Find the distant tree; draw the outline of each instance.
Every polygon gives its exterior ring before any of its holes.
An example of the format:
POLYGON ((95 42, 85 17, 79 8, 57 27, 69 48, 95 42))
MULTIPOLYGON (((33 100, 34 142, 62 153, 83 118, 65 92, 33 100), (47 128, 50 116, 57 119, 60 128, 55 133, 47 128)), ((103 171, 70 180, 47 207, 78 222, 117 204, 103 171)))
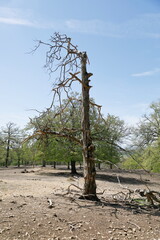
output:
POLYGON ((19 130, 19 129, 14 123, 10 122, 8 123, 7 123, 5 128, 2 128, 2 131, 3 141, 5 145, 6 150, 5 163, 5 167, 8 167, 10 153, 10 149, 14 146, 12 145, 15 144, 16 140, 19 130))
POLYGON ((14 140, 12 144, 12 147, 11 152, 13 152, 15 156, 14 158, 15 158, 17 162, 17 166, 20 167, 20 166, 23 161, 23 150, 24 152, 23 144, 22 144, 26 136, 25 130, 21 130, 18 128, 15 135, 14 140))
POLYGON ((132 157, 127 158, 125 162, 124 161, 124 166, 127 168, 144 168, 151 171, 160 171, 160 118, 160 101, 156 102, 155 102, 150 105, 149 113, 144 115, 138 125, 138 127, 134 128, 133 130, 132 153, 133 151, 132 157))
POLYGON ((5 146, 4 142, 5 144, 2 133, 0 131, 0 165, 4 165, 5 152, 6 152, 5 150, 5 146))
POLYGON ((135 145, 143 148, 144 147, 149 145, 147 144, 151 144, 156 141, 160 138, 160 101, 156 102, 155 102, 150 105, 150 113, 143 116, 142 119, 138 125, 134 132, 135 136, 135 145))

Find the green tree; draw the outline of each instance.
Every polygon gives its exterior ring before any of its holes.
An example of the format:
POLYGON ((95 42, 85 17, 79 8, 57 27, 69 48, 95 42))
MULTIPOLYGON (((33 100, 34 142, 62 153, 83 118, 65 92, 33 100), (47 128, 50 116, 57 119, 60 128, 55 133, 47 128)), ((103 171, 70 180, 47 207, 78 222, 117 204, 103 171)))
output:
POLYGON ((48 112, 38 117, 33 118, 27 127, 35 132, 39 129, 44 130, 49 129, 56 132, 61 132, 63 127, 63 133, 66 131, 66 135, 69 128, 70 132, 70 138, 66 137, 67 138, 62 138, 44 134, 36 135, 36 138, 38 142, 37 147, 41 150, 44 166, 47 158, 50 162, 57 161, 71 162, 71 173, 76 175, 76 161, 81 161, 82 157, 80 151, 81 147, 74 142, 71 138, 81 138, 81 124, 80 113, 81 109, 80 96, 76 93, 71 93, 72 102, 68 102, 65 98, 62 103, 61 108, 56 107, 56 109, 48 111, 48 112), (61 121, 58 113, 61 111, 62 107, 63 111, 63 115, 61 117, 61 121), (63 121, 63 126, 60 122, 63 121))
POLYGON ((133 144, 132 142, 133 148, 132 146, 133 152, 133 158, 127 158, 125 162, 124 161, 124 166, 128 168, 144 168, 151 171, 160 171, 160 159, 159 155, 160 151, 160 101, 156 102, 155 102, 150 105, 149 113, 144 115, 139 123, 137 128, 133 129, 133 144))
POLYGON ((156 141, 160 138, 160 101, 156 102, 155 102, 150 105, 150 109, 149 114, 145 114, 142 118, 142 119, 138 125, 138 128, 136 128, 134 133, 136 138, 135 145, 139 146, 137 147, 142 147, 142 148, 148 145, 149 144, 151 144, 156 141))
POLYGON ((120 120, 119 117, 118 117, 108 114, 107 118, 101 120, 101 121, 98 125, 99 130, 96 128, 96 133, 92 135, 97 137, 94 139, 97 139, 95 143, 96 147, 96 157, 104 162, 108 163, 112 169, 112 165, 117 163, 120 162, 122 155, 121 148, 119 148, 124 142, 126 138, 130 133, 129 128, 127 128, 123 120, 120 120))
POLYGON ((6 152, 5 147, 5 141, 4 141, 2 133, 0 131, 0 165, 4 165, 5 153, 6 152))
POLYGON ((5 159, 5 167, 8 167, 10 154, 10 150, 12 149, 17 140, 17 136, 19 133, 19 129, 14 123, 10 122, 8 123, 7 123, 5 128, 2 128, 2 132, 3 142, 6 150, 5 159))

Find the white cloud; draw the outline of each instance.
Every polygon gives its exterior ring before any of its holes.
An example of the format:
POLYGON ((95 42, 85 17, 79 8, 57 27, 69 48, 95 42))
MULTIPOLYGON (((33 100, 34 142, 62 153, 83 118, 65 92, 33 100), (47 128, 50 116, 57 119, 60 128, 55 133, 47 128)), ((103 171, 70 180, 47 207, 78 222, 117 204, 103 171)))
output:
POLYGON ((130 76, 134 77, 141 77, 152 76, 160 72, 160 68, 156 68, 156 69, 149 71, 139 73, 135 73, 130 76))
POLYGON ((107 22, 99 20, 81 20, 71 19, 66 21, 65 23, 67 28, 72 31, 77 32, 79 32, 91 34, 96 34, 117 38, 127 38, 156 38, 154 39, 160 38, 160 14, 145 14, 133 19, 129 20, 125 22, 119 23, 107 22))
POLYGON ((91 34, 96 34, 103 35, 111 37, 115 37, 117 38, 122 37, 121 33, 119 33, 119 27, 111 23, 102 21, 100 20, 93 19, 91 20, 83 20, 71 19, 65 21, 65 24, 69 31, 70 30, 76 32, 86 33, 91 34))
POLYGON ((27 12, 23 12, 22 10, 15 8, 0 7, 0 23, 14 25, 19 25, 35 27, 37 26, 37 23, 35 21, 31 20, 31 12, 28 10, 25 11, 27 12))
POLYGON ((35 14, 29 9, 24 9, 26 10, 14 8, 0 7, 0 23, 7 24, 11 24, 27 26, 41 28, 46 28, 58 30, 66 30, 76 32, 99 35, 104 36, 115 38, 156 38, 154 39, 160 38, 160 14, 145 14, 121 23, 115 23, 101 20, 97 19, 82 20, 74 19, 68 19, 64 21, 58 21, 56 20, 47 22, 42 19, 40 20, 35 19, 35 14))
POLYGON ((8 18, 0 17, 0 23, 10 24, 14 25, 18 25, 31 26, 35 26, 35 24, 30 21, 23 19, 18 18, 20 19, 17 18, 8 18))

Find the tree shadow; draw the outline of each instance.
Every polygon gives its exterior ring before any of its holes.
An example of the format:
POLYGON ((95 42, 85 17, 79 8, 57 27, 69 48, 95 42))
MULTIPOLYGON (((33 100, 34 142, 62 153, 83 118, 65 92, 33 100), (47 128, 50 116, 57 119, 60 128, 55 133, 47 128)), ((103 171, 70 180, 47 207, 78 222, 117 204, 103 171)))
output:
POLYGON ((136 203, 132 202, 123 202, 119 201, 115 202, 101 201, 101 203, 105 206, 111 207, 111 208, 115 209, 115 214, 118 209, 122 209, 133 213, 134 214, 149 214, 153 216, 160 216, 160 206, 156 205, 144 205, 142 206, 136 203))
MULTIPOLYGON (((145 184, 150 185, 155 184, 145 179, 146 180, 136 178, 136 177, 123 176, 115 175, 115 173, 110 172, 108 173, 99 171, 96 175, 96 180, 98 180, 115 183, 121 182, 119 183, 123 184, 140 185, 145 184), (114 175, 112 175, 113 173, 114 175)), ((70 177, 74 177, 74 176, 78 178, 83 177, 83 175, 82 171, 80 171, 73 175, 70 171, 70 170, 62 170, 58 172, 39 172, 38 175, 50 177, 64 177, 68 178, 70 177)))
POLYGON ((143 180, 132 177, 128 177, 112 175, 105 174, 101 173, 97 173, 97 179, 100 180, 110 182, 117 183, 119 182, 123 184, 130 184, 139 185, 143 183, 148 183, 148 181, 143 180))
POLYGON ((79 177, 83 177, 83 174, 82 173, 78 173, 74 175, 70 172, 64 171, 66 172, 42 172, 38 173, 38 175, 52 177, 67 177, 65 178, 71 177, 75 177, 73 176, 79 177))
MULTIPOLYGON (((160 206, 158 205, 144 205, 142 206, 134 202, 120 201, 116 201, 104 200, 100 199, 100 201, 90 203, 85 200, 84 201, 85 205, 82 205, 78 204, 78 207, 81 208, 89 208, 87 209, 98 207, 98 206, 103 207, 104 210, 105 206, 107 209, 108 207, 112 210, 110 214, 115 216, 118 220, 118 211, 123 210, 127 211, 135 215, 141 214, 145 214, 153 216, 157 216, 160 217, 160 206)), ((103 208, 100 208, 100 212, 102 209, 103 208)))

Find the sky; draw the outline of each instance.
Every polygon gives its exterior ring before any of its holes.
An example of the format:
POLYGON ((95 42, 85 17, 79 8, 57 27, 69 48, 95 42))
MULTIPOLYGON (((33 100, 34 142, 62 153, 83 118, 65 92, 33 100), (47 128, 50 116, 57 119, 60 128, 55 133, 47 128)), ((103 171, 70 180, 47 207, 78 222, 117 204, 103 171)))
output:
POLYGON ((142 115, 149 111, 149 105, 153 102, 159 101, 160 97, 160 0, 83 0, 79 1, 73 0, 0 0, 0 127, 4 127, 8 122, 12 122, 23 128, 29 121, 29 117, 33 117, 37 114, 35 110, 41 111, 50 106, 52 99, 52 88, 54 80, 53 76, 50 77, 44 68, 46 48, 41 48, 33 54, 29 54, 36 44, 36 40, 48 41, 55 31, 66 35, 72 38, 72 42, 77 45, 80 51, 86 51, 88 55, 90 63, 87 67, 89 72, 93 73, 91 80, 91 95, 95 100, 97 104, 102 105, 102 113, 106 116, 112 114, 124 120, 130 125, 136 125, 142 115))

